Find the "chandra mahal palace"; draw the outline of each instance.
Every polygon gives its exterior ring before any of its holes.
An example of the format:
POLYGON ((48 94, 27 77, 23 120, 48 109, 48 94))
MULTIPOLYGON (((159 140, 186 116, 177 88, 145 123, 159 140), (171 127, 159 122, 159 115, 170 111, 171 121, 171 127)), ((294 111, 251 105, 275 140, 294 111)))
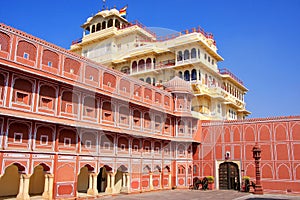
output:
POLYGON ((261 183, 264 191, 268 192, 300 194, 300 154, 295 152, 300 152, 300 116, 245 119, 250 113, 246 108, 244 97, 248 90, 242 81, 227 69, 218 69, 218 63, 224 59, 218 54, 214 36, 198 27, 165 36, 158 36, 148 28, 137 21, 128 22, 124 16, 124 9, 118 10, 114 8, 100 11, 91 17, 82 25, 83 37, 72 42, 71 49, 67 50, 4 24, 0 24, 0 198, 29 199, 33 197, 43 199, 94 198, 104 195, 120 193, 130 193, 179 188, 186 189, 192 184, 195 177, 213 176, 214 180, 213 189, 240 190, 243 178, 247 176, 255 182, 256 170, 252 149, 257 144, 262 150, 259 169, 261 173, 261 183))

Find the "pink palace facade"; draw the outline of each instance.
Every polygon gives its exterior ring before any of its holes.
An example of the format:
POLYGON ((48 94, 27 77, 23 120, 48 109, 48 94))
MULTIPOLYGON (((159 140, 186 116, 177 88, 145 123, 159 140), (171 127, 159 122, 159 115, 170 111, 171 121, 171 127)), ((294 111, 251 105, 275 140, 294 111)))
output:
POLYGON ((201 178, 208 175, 215 176, 215 189, 231 189, 230 180, 234 179, 240 183, 243 175, 254 178, 254 163, 251 148, 257 143, 263 148, 261 166, 263 187, 265 191, 285 193, 300 193, 300 117, 278 117, 262 119, 231 120, 227 121, 201 121, 191 115, 191 102, 193 94, 188 84, 177 76, 159 88, 127 76, 120 72, 108 68, 4 24, 0 24, 0 176, 0 197, 11 196, 20 199, 27 199, 37 195, 44 199, 58 199, 90 196, 95 197, 102 194, 129 193, 176 188, 187 188, 196 176, 201 178), (224 169, 233 168, 234 177, 224 177, 224 169))

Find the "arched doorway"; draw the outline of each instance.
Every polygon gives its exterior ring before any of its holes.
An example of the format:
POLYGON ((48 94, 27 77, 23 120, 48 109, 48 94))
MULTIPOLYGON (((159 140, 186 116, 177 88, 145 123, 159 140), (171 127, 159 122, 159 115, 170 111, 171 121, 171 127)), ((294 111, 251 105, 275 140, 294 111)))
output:
POLYGON ((237 164, 232 162, 224 162, 219 165, 219 189, 230 190, 239 190, 240 184, 239 169, 237 164))
POLYGON ((13 165, 8 166, 5 170, 5 172, 1 178, 0 177, 0 199, 2 199, 1 197, 15 197, 18 195, 20 182, 20 176, 19 171, 17 166, 13 164, 13 165))
POLYGON ((109 173, 112 169, 112 168, 106 165, 105 164, 102 168, 101 166, 99 173, 97 177, 97 189, 99 193, 104 192, 105 192, 105 191, 107 187, 107 181, 108 171, 109 173))
POLYGON ((42 165, 39 165, 35 167, 34 170, 33 174, 30 176, 29 193, 30 196, 40 196, 42 195, 44 191, 45 179, 45 171, 49 171, 45 169, 44 168, 42 165))
POLYGON ((78 176, 77 189, 78 192, 81 193, 87 193, 88 188, 89 184, 89 176, 88 167, 85 166, 80 169, 80 172, 78 176))
POLYGON ((115 181, 114 185, 116 193, 118 193, 125 189, 124 187, 126 186, 126 177, 125 175, 128 171, 127 167, 126 167, 123 165, 121 165, 117 170, 117 172, 115 176, 115 181))
POLYGON ((97 194, 97 192, 95 188, 94 189, 94 184, 93 184, 96 178, 95 176, 94 178, 94 172, 93 174, 94 169, 91 165, 87 164, 80 169, 80 173, 78 175, 77 183, 77 187, 78 195, 81 196, 85 196, 86 194, 93 195, 97 194))

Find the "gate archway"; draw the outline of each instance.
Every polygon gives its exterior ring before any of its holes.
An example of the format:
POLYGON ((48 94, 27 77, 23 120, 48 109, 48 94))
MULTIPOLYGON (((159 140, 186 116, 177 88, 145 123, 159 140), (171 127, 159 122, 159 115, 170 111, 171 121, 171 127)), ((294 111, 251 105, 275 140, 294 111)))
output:
POLYGON ((239 190, 240 186, 240 180, 239 169, 237 164, 232 162, 224 162, 219 165, 219 189, 228 190, 239 190))

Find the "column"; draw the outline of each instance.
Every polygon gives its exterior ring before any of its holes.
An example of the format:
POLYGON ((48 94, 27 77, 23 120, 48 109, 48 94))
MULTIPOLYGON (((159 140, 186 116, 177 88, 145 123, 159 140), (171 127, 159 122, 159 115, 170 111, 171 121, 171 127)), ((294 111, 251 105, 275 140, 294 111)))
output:
POLYGON ((88 195, 92 195, 93 191, 92 190, 93 180, 92 173, 89 173, 89 177, 88 188, 87 193, 88 195))
POLYGON ((150 181, 149 179, 150 183, 150 190, 153 190, 154 189, 153 184, 153 174, 154 173, 150 172, 150 179, 149 177, 150 181))
POLYGON ((93 190, 95 195, 98 194, 97 185, 97 173, 93 173, 93 190))
POLYGON ((30 175, 24 174, 23 177, 24 182, 23 195, 23 200, 28 200, 30 199, 29 192, 29 185, 30 175))
POLYGON ((121 192, 122 193, 129 193, 129 188, 130 184, 129 177, 129 173, 123 173, 122 185, 121 192))
POLYGON ((122 186, 122 187, 126 187, 126 173, 123 173, 122 186))
POLYGON ((130 193, 130 177, 129 173, 126 174, 127 180, 127 184, 126 185, 128 189, 128 193, 130 193))
POLYGON ((96 195, 98 192, 96 187, 98 186, 96 186, 97 182, 97 175, 94 173, 90 173, 89 176, 89 187, 87 193, 89 195, 96 195))
POLYGON ((49 199, 49 179, 48 174, 45 174, 45 180, 44 187, 44 191, 42 195, 43 199, 49 199))
POLYGON ((107 173, 107 186, 105 192, 106 193, 111 193, 112 192, 111 188, 111 184, 110 181, 111 183, 110 178, 110 174, 112 173, 107 173))
POLYGON ((111 173, 111 187, 112 193, 116 193, 115 186, 115 174, 117 173, 111 173))
POLYGON ((49 200, 52 200, 53 192, 53 185, 54 175, 52 174, 48 174, 49 184, 49 190, 48 188, 49 193, 48 191, 49 196, 49 200))
POLYGON ((162 172, 160 172, 159 181, 159 188, 162 189, 163 188, 162 185, 162 172))
POLYGON ((19 191, 18 196, 17 194, 17 199, 23 199, 23 186, 24 188, 23 179, 23 174, 20 174, 20 178, 19 191))
POLYGON ((169 173, 168 182, 168 186, 170 190, 172 187, 172 176, 170 171, 169 173))

